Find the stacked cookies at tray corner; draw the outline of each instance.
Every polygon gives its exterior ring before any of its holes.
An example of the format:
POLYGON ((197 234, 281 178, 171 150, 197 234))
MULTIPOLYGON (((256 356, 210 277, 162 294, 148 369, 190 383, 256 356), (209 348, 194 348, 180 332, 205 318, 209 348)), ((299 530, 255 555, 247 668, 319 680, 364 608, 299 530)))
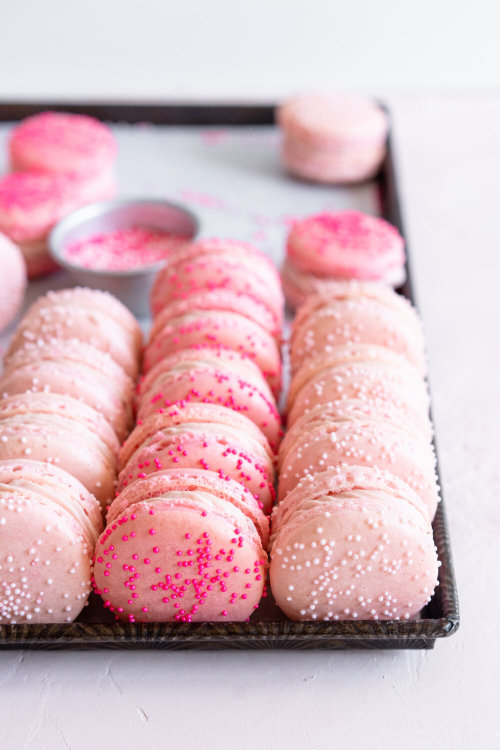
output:
POLYGON ((136 390, 137 425, 121 449, 119 459, 118 495, 108 510, 107 525, 96 547, 94 575, 96 591, 116 618, 131 621, 246 621, 265 594, 269 524, 268 518, 274 499, 275 456, 283 433, 275 399, 281 387, 281 334, 284 304, 279 275, 268 258, 248 244, 229 240, 203 240, 185 245, 173 252, 152 289, 151 302, 154 319, 143 362, 143 375, 136 390))
POLYGON ((92 559, 96 542, 103 526, 102 512, 114 496, 119 446, 133 424, 133 386, 139 370, 142 336, 136 320, 119 301, 105 292, 80 288, 47 293, 32 305, 16 329, 6 355, 4 371, 0 379, 0 624, 72 622, 85 604, 91 589, 92 559))
POLYGON ((331 184, 347 184, 360 182, 373 178, 379 170, 386 152, 386 143, 389 127, 389 121, 386 112, 369 98, 325 93, 309 93, 295 96, 282 103, 277 112, 277 121, 283 133, 282 160, 286 169, 295 176, 308 181, 331 184))
MULTIPOLYGON (((429 416, 424 339, 419 318, 409 302, 386 285, 376 281, 329 281, 327 290, 307 297, 292 325, 290 351, 292 378, 287 401, 287 431, 279 449, 278 504, 272 513, 270 577, 272 591, 280 608, 293 620, 380 619, 407 619, 416 615, 430 599, 437 583, 438 564, 431 526, 439 498, 429 416)), ((323 245, 323 263, 329 260, 330 240, 323 245)), ((338 242, 332 257, 341 265, 338 242)), ((319 246, 314 242, 308 249, 312 256, 319 246)), ((307 244, 303 239, 303 253, 307 254, 307 244)), ((350 251, 354 263, 359 259, 350 251)))
POLYGON ((10 173, 0 179, 0 231, 18 245, 24 257, 29 278, 34 278, 54 270, 55 266, 47 251, 48 235, 55 224, 72 210, 91 202, 111 197, 116 193, 115 166, 117 147, 113 134, 107 126, 89 116, 55 112, 42 112, 24 120, 11 131, 8 143, 10 173))

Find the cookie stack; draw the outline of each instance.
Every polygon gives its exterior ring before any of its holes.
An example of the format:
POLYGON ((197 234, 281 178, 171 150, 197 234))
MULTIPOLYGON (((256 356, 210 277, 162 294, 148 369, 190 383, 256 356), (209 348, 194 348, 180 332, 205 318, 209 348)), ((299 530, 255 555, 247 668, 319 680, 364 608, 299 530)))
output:
POLYGON ((291 619, 402 619, 414 616, 430 598, 437 583, 437 559, 430 526, 437 507, 438 495, 425 380, 424 341, 419 319, 409 303, 388 288, 374 283, 338 282, 327 295, 313 296, 299 311, 291 333, 290 356, 293 376, 288 397, 288 430, 279 450, 279 503, 272 515, 270 581, 277 603, 291 619))
POLYGON ((319 293, 327 294, 330 290, 335 290, 335 283, 340 280, 379 281, 390 286, 397 287, 405 281, 405 260, 404 241, 397 229, 383 219, 371 216, 358 211, 342 211, 317 214, 295 222, 287 236, 286 255, 282 270, 283 284, 287 302, 293 309, 304 303, 308 296, 319 293))
POLYGON ((88 116, 53 112, 44 112, 26 119, 11 131, 8 146, 11 173, 0 180, 0 230, 21 247, 26 263, 29 277, 33 278, 53 270, 55 266, 47 251, 48 234, 54 225, 69 212, 90 202, 112 197, 116 191, 115 165, 117 148, 113 134, 107 126, 88 116))
POLYGON ((95 587, 116 617, 133 621, 171 621, 246 620, 262 598, 267 569, 268 518, 274 498, 274 463, 281 436, 281 423, 275 400, 281 385, 280 337, 283 318, 283 297, 278 273, 266 257, 248 244, 226 240, 204 240, 186 245, 173 252, 152 291, 153 325, 144 358, 144 371, 137 390, 137 425, 120 451, 118 495, 108 511, 108 526, 96 546, 95 587))
POLYGON ((6 356, 4 373, 0 379, 0 623, 73 621, 83 606, 89 593, 91 561, 95 544, 102 527, 102 513, 114 496, 118 453, 121 440, 126 437, 133 421, 133 382, 138 373, 141 350, 141 332, 135 319, 120 302, 107 293, 78 288, 47 293, 30 308, 15 332, 6 356))

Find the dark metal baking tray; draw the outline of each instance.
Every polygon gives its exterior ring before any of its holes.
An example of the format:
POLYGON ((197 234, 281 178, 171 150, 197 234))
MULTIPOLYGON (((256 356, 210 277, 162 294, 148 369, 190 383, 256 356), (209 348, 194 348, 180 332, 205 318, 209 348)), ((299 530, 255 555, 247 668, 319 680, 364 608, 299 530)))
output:
MULTIPOLYGON (((447 637, 457 630, 459 623, 458 601, 444 501, 441 501, 433 524, 434 536, 440 562, 439 585, 431 601, 416 620, 403 621, 292 622, 282 615, 270 593, 248 623, 179 623, 133 624, 115 622, 101 605, 98 597, 92 594, 90 604, 73 624, 0 626, 0 649, 28 648, 32 649, 149 648, 172 649, 192 648, 215 649, 227 648, 244 649, 260 648, 333 649, 359 648, 404 649, 432 648, 437 638, 447 637)), ((271 126, 274 121, 274 107, 267 105, 200 105, 180 104, 158 105, 116 104, 78 104, 45 102, 36 104, 24 103, 0 103, 0 122, 15 121, 40 111, 50 109, 90 114, 105 121, 135 123, 146 122, 163 126, 201 126, 252 127, 271 126)), ((404 234, 391 139, 389 138, 388 153, 377 179, 380 200, 381 214, 404 234)), ((410 268, 407 266, 407 282, 399 291, 414 302, 410 268)))

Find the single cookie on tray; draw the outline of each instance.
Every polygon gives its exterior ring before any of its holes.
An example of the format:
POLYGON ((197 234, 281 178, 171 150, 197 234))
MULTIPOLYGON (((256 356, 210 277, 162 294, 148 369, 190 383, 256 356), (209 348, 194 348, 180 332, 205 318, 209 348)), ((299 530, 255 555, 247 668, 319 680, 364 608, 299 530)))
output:
POLYGON ((394 287, 400 286, 406 278, 404 241, 397 229, 383 219, 356 211, 327 212, 296 220, 287 236, 286 257, 282 271, 282 278, 287 301, 292 308, 301 304, 312 294, 319 292, 326 294, 335 292, 335 282, 344 280, 375 281, 394 287))
POLYGON ((7 362, 16 350, 32 342, 43 341, 46 345, 63 340, 78 340, 110 355, 134 380, 138 375, 141 352, 142 335, 139 325, 128 309, 114 297, 106 292, 78 287, 49 293, 37 300, 29 309, 21 321, 10 343, 6 356, 7 362))
POLYGON ((0 544, 1 552, 0 589, 0 624, 45 623, 72 622, 84 607, 91 589, 92 558, 95 545, 102 528, 102 518, 98 502, 77 479, 59 468, 35 461, 17 458, 13 460, 0 460, 0 544))
POLYGON ((404 356, 422 375, 426 373, 425 341, 420 318, 408 300, 389 288, 375 282, 336 281, 328 293, 313 295, 299 309, 292 325, 290 340, 290 357, 292 372, 296 372, 306 358, 312 359, 319 355, 328 354, 334 347, 349 344, 369 344, 388 348, 404 356))
POLYGON ((293 620, 400 620, 412 618, 428 603, 438 583, 438 561, 428 514, 421 500, 405 482, 375 468, 353 466, 324 472, 302 480, 273 512, 272 523, 270 574, 271 587, 278 606, 293 620))
POLYGON ((158 411, 164 411, 179 402, 194 402, 215 403, 243 413, 256 424, 268 440, 272 450, 276 452, 282 435, 281 420, 273 395, 259 368, 249 359, 232 350, 204 347, 194 347, 176 352, 161 360, 146 375, 138 386, 137 409, 138 420, 142 420, 158 411))
POLYGON ((267 572, 267 555, 253 518, 265 519, 254 500, 253 511, 249 508, 244 487, 230 479, 221 479, 216 473, 181 471, 152 474, 129 485, 117 499, 110 510, 111 521, 96 545, 94 574, 96 590, 117 619, 139 622, 241 621, 248 619, 261 600, 267 572), (119 504, 119 514, 115 517, 114 504, 119 504))
POLYGON ((243 414, 218 404, 204 403, 180 403, 160 413, 151 414, 144 422, 139 422, 120 450, 119 465, 118 491, 136 479, 157 471, 179 468, 211 470, 217 472, 221 477, 228 476, 242 484, 257 501, 266 513, 270 512, 275 496, 274 485, 274 458, 267 440, 257 426, 243 414))
POLYGON ((266 307, 274 318, 278 327, 282 327, 284 302, 279 274, 269 258, 260 251, 247 243, 230 240, 203 240, 183 245, 169 254, 165 267, 158 275, 151 293, 151 304, 154 315, 158 314, 163 308, 174 300, 189 299, 200 292, 221 289, 247 295, 266 307))
POLYGON ((386 142, 389 126, 388 116, 375 102, 365 97, 334 94, 309 93, 290 98, 279 107, 276 119, 283 133, 282 160, 286 169, 299 178, 322 183, 356 183, 372 178, 379 170, 386 152, 386 142))
POLYGON ((42 392, 20 394, 0 400, 0 459, 28 458, 61 467, 77 479, 106 507, 114 496, 116 473, 116 464, 119 448, 119 443, 115 433, 100 412, 70 396, 42 392))

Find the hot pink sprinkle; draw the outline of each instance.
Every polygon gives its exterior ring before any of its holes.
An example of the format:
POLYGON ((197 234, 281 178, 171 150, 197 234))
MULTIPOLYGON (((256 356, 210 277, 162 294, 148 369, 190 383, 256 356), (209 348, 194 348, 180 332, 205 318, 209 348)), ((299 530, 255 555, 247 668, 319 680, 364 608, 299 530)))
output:
POLYGON ((81 267, 96 270, 125 271, 156 264, 165 260, 171 251, 184 242, 187 238, 180 236, 145 228, 133 227, 133 228, 98 234, 89 237, 69 244, 63 251, 63 257, 68 261, 81 267))

